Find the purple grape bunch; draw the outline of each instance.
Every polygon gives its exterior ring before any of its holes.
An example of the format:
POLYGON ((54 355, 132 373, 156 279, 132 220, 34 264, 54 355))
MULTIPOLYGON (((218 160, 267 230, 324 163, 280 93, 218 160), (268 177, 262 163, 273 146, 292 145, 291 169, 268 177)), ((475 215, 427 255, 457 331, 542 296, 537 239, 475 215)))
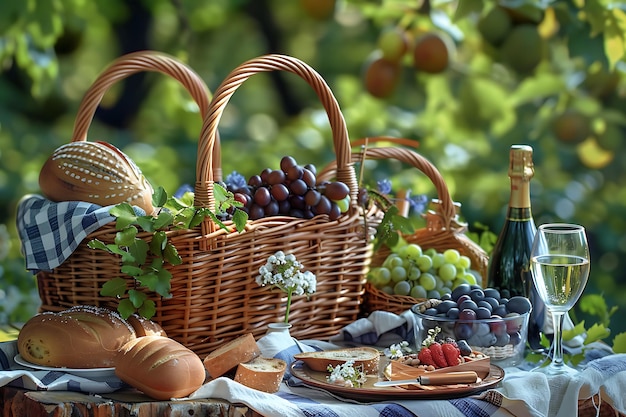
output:
POLYGON ((449 337, 459 340, 466 340, 469 345, 479 347, 504 347, 508 345, 516 346, 525 340, 526 324, 532 307, 528 298, 520 296, 509 297, 508 290, 500 291, 494 288, 482 288, 477 285, 461 284, 450 293, 442 296, 439 303, 421 311, 422 324, 426 331, 437 326, 441 328, 441 337, 449 337))
POLYGON ((318 183, 316 176, 316 168, 313 164, 301 165, 291 156, 284 156, 280 162, 280 167, 276 169, 266 168, 256 175, 251 176, 247 181, 244 176, 236 172, 232 173, 227 176, 224 184, 228 191, 232 192, 236 200, 242 203, 242 210, 247 212, 251 220, 274 216, 286 216, 309 219, 318 215, 328 215, 330 220, 335 220, 349 209, 350 201, 350 189, 345 183, 337 181, 326 181, 318 183))

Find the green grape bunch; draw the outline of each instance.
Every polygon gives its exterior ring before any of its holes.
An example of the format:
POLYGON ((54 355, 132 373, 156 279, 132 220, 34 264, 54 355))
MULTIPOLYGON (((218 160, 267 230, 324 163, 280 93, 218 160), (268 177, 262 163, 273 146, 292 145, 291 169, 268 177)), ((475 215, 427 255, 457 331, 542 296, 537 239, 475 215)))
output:
POLYGON ((432 248, 424 250, 420 245, 413 243, 396 245, 380 266, 373 267, 369 272, 367 278, 370 283, 387 294, 396 295, 407 295, 417 299, 428 298, 439 298, 445 294, 449 294, 461 284, 482 285, 482 279, 479 273, 471 268, 471 259, 467 256, 462 254, 456 249, 448 249, 440 252, 432 248))

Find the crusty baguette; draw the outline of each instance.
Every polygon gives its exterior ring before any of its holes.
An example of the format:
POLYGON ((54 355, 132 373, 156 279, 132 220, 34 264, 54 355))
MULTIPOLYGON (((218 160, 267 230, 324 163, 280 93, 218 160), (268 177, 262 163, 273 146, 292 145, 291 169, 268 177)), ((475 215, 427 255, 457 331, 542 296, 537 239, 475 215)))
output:
POLYGON ((203 362, 207 371, 212 378, 217 378, 236 368, 241 363, 249 362, 262 354, 251 332, 247 333, 219 347, 206 356, 203 362))
POLYGON ((258 357, 247 363, 241 363, 238 365, 234 380, 243 384, 251 388, 270 393, 274 393, 278 391, 282 380, 286 370, 287 365, 285 361, 277 358, 272 358, 258 357))
POLYGON ((380 357, 380 353, 377 349, 369 347, 358 347, 354 348, 349 348, 310 352, 305 352, 293 355, 296 360, 301 360, 311 369, 315 371, 326 372, 329 365, 336 366, 344 363, 349 360, 353 360, 355 366, 363 366, 363 369, 366 374, 378 373, 380 357))
POLYGON ((126 319, 135 331, 137 337, 157 335, 167 337, 165 330, 157 323, 151 320, 145 318, 137 314, 133 314, 126 319))
POLYGON ((31 363, 51 367, 84 368, 104 368, 113 367, 118 350, 127 342, 137 337, 134 329, 117 312, 94 306, 77 306, 57 313, 47 312, 36 315, 27 321, 19 332, 17 344, 19 353, 23 359, 31 363))
POLYGON ((198 389, 204 382, 206 375, 201 359, 192 351, 173 339, 161 336, 154 335, 141 337, 126 343, 119 353, 116 362, 115 373, 120 379, 151 397, 158 400, 165 400, 187 396, 198 389))

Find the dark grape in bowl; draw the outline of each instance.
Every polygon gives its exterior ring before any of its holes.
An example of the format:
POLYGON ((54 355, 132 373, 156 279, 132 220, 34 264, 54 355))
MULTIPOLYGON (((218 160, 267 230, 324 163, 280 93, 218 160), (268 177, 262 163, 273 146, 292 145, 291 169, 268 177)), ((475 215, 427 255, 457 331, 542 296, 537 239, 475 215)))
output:
POLYGON ((479 351, 489 356, 491 361, 501 366, 513 366, 523 361, 526 346, 529 316, 532 308, 529 298, 516 296, 509 298, 502 295, 498 290, 490 288, 483 289, 478 286, 463 284, 455 289, 451 294, 447 294, 440 299, 431 299, 413 306, 411 310, 416 315, 415 338, 418 345, 429 335, 428 331, 438 326, 440 330, 437 339, 451 338, 455 340, 465 340, 473 350, 479 351))

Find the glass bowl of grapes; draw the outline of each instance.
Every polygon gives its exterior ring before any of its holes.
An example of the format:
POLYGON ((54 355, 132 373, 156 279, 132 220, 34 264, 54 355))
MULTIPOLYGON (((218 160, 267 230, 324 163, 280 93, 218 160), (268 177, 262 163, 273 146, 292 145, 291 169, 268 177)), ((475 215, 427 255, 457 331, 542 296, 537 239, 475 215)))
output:
POLYGON ((507 293, 502 294, 495 288, 482 288, 477 285, 461 284, 450 293, 412 306, 411 310, 416 315, 415 338, 418 348, 428 336, 431 329, 439 328, 438 339, 465 340, 472 350, 481 352, 490 357, 490 361, 500 366, 513 366, 523 361, 527 339, 529 317, 532 307, 528 298, 519 296, 509 297, 507 293))

